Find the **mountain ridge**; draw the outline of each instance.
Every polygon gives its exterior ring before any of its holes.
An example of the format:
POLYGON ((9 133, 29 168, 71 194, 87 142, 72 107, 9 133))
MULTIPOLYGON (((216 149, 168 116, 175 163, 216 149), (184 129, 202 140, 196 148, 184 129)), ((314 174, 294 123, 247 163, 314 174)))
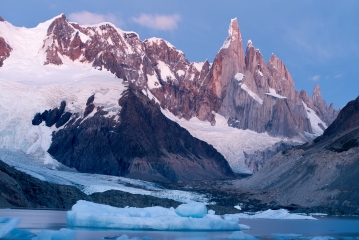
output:
MULTIPOLYGON (((338 112, 332 107, 328 107, 319 93, 315 98, 309 98, 308 94, 295 92, 293 79, 282 61, 273 54, 266 64, 260 51, 254 47, 252 41, 248 42, 245 52, 237 19, 232 19, 228 31, 229 35, 211 65, 208 60, 203 63, 191 63, 186 59, 184 54, 167 41, 157 38, 152 38, 141 41, 138 34, 120 30, 110 23, 82 26, 68 21, 66 16, 62 14, 32 29, 17 28, 6 22, 0 22, 0 35, 12 50, 0 70, 0 78, 14 80, 18 83, 36 86, 42 85, 49 89, 59 87, 59 94, 51 90, 55 96, 46 95, 41 104, 35 102, 32 108, 32 118, 26 120, 31 123, 37 113, 42 113, 46 110, 57 108, 60 102, 65 100, 67 104, 62 114, 66 113, 69 121, 65 124, 59 124, 48 129, 44 129, 41 123, 35 132, 42 138, 44 132, 56 132, 67 127, 68 122, 78 116, 91 119, 100 107, 111 116, 120 110, 117 102, 120 97, 113 90, 123 84, 132 86, 156 102, 161 108, 169 111, 179 119, 183 118, 187 120, 198 119, 205 123, 218 124, 216 116, 221 115, 227 122, 227 126, 240 129, 253 131, 262 135, 269 134, 268 143, 284 138, 299 141, 306 141, 321 134, 331 119, 338 112), (95 105, 83 105, 91 95, 102 100, 95 105), (70 90, 67 86, 82 83, 74 89, 85 87, 84 91, 80 90, 70 90), (92 86, 96 79, 100 83, 105 85, 92 86), (23 43, 28 41, 31 46, 24 48, 23 43), (105 86, 107 81, 111 81, 110 86, 105 86), (112 97, 106 97, 109 91, 112 97), (118 78, 109 80, 111 76, 118 78), (82 96, 77 95, 81 91, 82 96)), ((234 157, 227 160, 232 168, 242 164, 243 149, 239 149, 231 143, 231 146, 220 146, 221 153, 234 152, 234 157)), ((28 145, 33 145, 26 152, 35 152, 36 144, 30 141, 36 137, 32 136, 26 139, 28 145)), ((46 152, 52 143, 51 136, 46 136, 48 142, 40 146, 46 152)), ((12 124, 5 121, 4 129, 12 124)), ((11 86, 14 90, 19 86, 11 86)), ((5 85, 13 84, 6 81, 5 85)), ((52 157, 45 153, 48 159, 52 157)), ((6 142, 2 146, 10 144, 6 142)))

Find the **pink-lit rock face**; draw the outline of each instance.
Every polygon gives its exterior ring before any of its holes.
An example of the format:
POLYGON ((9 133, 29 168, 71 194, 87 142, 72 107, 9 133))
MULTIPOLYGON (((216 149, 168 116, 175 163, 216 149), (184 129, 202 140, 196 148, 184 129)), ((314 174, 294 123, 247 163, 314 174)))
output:
MULTIPOLYGON (((82 26, 76 23, 69 22, 64 14, 51 21, 41 44, 44 49, 39 54, 45 53, 44 65, 62 65, 69 61, 74 61, 91 65, 98 70, 108 71, 142 91, 149 93, 158 99, 161 107, 168 110, 178 117, 188 119, 195 117, 215 125, 214 112, 219 113, 226 118, 231 126, 242 129, 249 129, 258 132, 267 132, 271 135, 276 136, 292 137, 297 136, 303 137, 305 132, 312 133, 312 127, 303 103, 315 112, 327 125, 331 123, 338 113, 333 106, 328 108, 320 93, 319 86, 311 99, 305 91, 299 93, 295 90, 294 82, 289 71, 281 60, 273 54, 267 64, 259 49, 255 48, 253 42, 249 41, 244 51, 239 25, 236 19, 232 19, 229 26, 228 35, 212 64, 207 60, 200 63, 192 63, 187 60, 184 53, 163 39, 152 38, 141 41, 136 33, 123 31, 110 23, 104 23, 88 26, 82 26)), ((10 56, 11 49, 6 40, 0 37, 0 65, 10 56)))

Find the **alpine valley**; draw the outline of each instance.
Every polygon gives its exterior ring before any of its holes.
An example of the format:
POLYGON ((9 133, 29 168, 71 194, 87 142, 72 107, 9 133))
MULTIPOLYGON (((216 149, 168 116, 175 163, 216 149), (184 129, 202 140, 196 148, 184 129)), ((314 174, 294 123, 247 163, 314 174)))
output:
POLYGON ((292 77, 285 64, 273 53, 267 63, 259 50, 249 40, 244 50, 239 26, 236 19, 231 19, 227 38, 212 62, 189 62, 183 53, 165 40, 157 38, 141 40, 137 33, 124 31, 109 22, 93 25, 80 25, 70 21, 62 14, 33 28, 16 27, 0 17, 0 155, 2 161, 0 171, 3 193, 0 197, 1 206, 70 208, 77 200, 82 199, 119 206, 133 205, 140 206, 155 204, 166 206, 195 200, 209 203, 218 212, 235 212, 234 206, 240 203, 243 210, 260 210, 283 207, 303 211, 319 211, 337 214, 359 214, 358 181, 359 147, 358 122, 359 107, 358 99, 349 103, 340 112, 323 100, 319 86, 315 86, 312 98, 304 90, 297 92, 292 77), (37 190, 51 199, 40 200, 38 195, 25 190, 36 185, 37 190))

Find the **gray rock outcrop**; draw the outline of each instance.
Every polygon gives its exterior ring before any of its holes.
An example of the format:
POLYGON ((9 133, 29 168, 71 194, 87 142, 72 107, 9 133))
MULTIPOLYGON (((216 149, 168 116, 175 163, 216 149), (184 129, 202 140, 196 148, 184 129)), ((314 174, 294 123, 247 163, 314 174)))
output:
POLYGON ((275 155, 264 167, 247 180, 241 181, 241 186, 245 186, 258 192, 257 196, 264 202, 275 202, 277 205, 284 206, 294 205, 298 207, 307 208, 324 207, 333 214, 359 214, 359 186, 356 184, 359 180, 359 98, 350 102, 342 109, 338 116, 328 128, 324 131, 323 135, 317 138, 311 143, 305 144, 275 155))

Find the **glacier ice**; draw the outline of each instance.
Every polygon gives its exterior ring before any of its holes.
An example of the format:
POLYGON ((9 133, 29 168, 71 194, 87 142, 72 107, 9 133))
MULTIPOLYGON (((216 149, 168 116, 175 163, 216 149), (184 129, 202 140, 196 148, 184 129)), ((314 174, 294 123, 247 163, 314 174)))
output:
POLYGON ((316 218, 309 216, 297 214, 292 214, 288 212, 289 211, 285 209, 273 210, 270 209, 262 212, 256 212, 256 213, 252 215, 243 213, 231 214, 225 214, 224 217, 225 220, 230 221, 238 222, 239 219, 293 219, 312 220, 316 220, 316 218))
POLYGON ((151 238, 146 236, 141 239, 141 238, 136 237, 130 238, 128 235, 124 234, 115 239, 118 240, 154 240, 151 238))
POLYGON ((0 229, 0 239, 1 239, 9 233, 14 229, 16 228, 20 221, 18 218, 0 218, 0 224, 1 222, 0 229))
POLYGON ((183 204, 179 205, 175 210, 176 214, 182 217, 189 217, 198 218, 202 218, 207 215, 207 208, 205 204, 204 203, 194 202, 190 202, 192 203, 183 204))
POLYGON ((16 228, 20 221, 20 219, 16 218, 0 218, 0 239, 14 239, 31 240, 35 235, 29 231, 16 228))
POLYGON ((249 240, 256 240, 257 238, 251 235, 243 233, 242 231, 238 231, 234 232, 230 235, 225 238, 228 239, 234 239, 249 240))
MULTIPOLYGON (((179 216, 176 212, 174 208, 153 207, 141 208, 135 208, 131 207, 119 208, 113 207, 106 205, 98 204, 82 200, 80 200, 73 206, 71 210, 67 212, 66 220, 69 227, 109 228, 127 229, 168 230, 186 231, 189 230, 206 230, 210 231, 229 230, 236 231, 241 230, 241 226, 237 222, 227 221, 216 215, 208 214, 201 218, 185 217, 179 216)), ((192 215, 197 215, 196 209, 192 214, 190 214, 190 210, 186 210, 188 214, 192 215)))
POLYGON ((73 240, 75 237, 76 232, 70 229, 63 228, 58 231, 50 230, 44 230, 37 234, 37 237, 35 237, 31 240, 73 240))
POLYGON ((274 237, 276 238, 274 239, 284 239, 282 240, 291 239, 296 239, 301 238, 304 236, 301 234, 292 234, 294 233, 287 234, 273 233, 275 234, 270 234, 274 237))

